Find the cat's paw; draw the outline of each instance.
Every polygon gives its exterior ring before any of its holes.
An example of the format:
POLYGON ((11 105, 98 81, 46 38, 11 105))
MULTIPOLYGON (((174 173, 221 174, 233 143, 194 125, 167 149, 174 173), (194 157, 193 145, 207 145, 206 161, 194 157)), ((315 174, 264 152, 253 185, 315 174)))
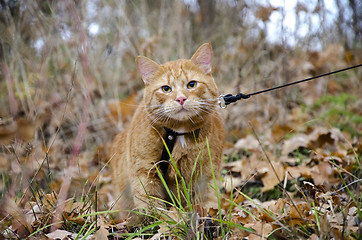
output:
POLYGON ((127 228, 128 227, 133 227, 144 224, 145 223, 149 221, 151 215, 150 211, 145 208, 137 208, 139 209, 134 209, 130 211, 129 211, 128 215, 125 220, 127 228))

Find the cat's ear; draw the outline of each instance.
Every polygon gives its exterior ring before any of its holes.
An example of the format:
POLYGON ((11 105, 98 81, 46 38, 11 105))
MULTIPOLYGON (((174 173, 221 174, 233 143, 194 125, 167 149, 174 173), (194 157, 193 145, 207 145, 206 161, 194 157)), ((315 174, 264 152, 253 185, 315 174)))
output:
POLYGON ((146 57, 142 56, 138 56, 137 58, 136 56, 136 62, 138 69, 142 76, 144 83, 148 84, 151 82, 152 78, 156 72, 160 70, 161 66, 152 60, 146 57))
POLYGON ((212 59, 213 55, 211 43, 206 43, 202 45, 201 45, 197 51, 194 54, 191 59, 192 62, 196 64, 207 74, 211 73, 212 69, 212 59))

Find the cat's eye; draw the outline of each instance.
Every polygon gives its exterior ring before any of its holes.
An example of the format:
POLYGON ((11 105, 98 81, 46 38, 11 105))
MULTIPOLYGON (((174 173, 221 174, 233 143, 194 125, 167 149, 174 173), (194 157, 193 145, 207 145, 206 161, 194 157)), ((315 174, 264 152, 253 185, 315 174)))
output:
POLYGON ((197 82, 195 81, 191 81, 187 84, 187 88, 190 89, 195 88, 197 86, 197 82))
POLYGON ((172 91, 171 87, 166 85, 161 87, 162 91, 168 93, 172 91))

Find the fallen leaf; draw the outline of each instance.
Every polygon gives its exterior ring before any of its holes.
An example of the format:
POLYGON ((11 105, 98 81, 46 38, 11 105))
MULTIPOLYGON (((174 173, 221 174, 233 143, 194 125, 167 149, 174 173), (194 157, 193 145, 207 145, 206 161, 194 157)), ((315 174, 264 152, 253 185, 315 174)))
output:
POLYGON ((285 210, 285 205, 289 202, 284 198, 280 198, 276 200, 273 200, 262 203, 263 208, 264 208, 277 215, 281 216, 285 210))
POLYGON ((223 165, 223 168, 231 172, 238 173, 240 173, 242 171, 243 165, 243 160, 239 160, 237 161, 226 163, 223 165))
POLYGON ((94 239, 95 240, 103 240, 108 239, 109 232, 105 227, 101 226, 95 233, 93 237, 94 239))
POLYGON ((42 201, 44 209, 46 212, 50 212, 53 211, 56 205, 57 199, 57 195, 56 193, 52 193, 50 194, 45 194, 43 197, 43 201, 42 201))
POLYGON ((282 155, 287 155, 292 152, 302 147, 312 149, 327 147, 334 148, 329 150, 336 153, 339 149, 338 147, 339 143, 345 143, 345 138, 339 129, 335 128, 328 129, 321 127, 317 127, 309 134, 300 134, 296 135, 285 141, 284 140, 282 151, 282 155))
POLYGON ((295 136, 283 142, 282 155, 287 155, 292 152, 301 147, 307 147, 309 143, 309 139, 308 139, 307 135, 303 134, 299 134, 295 136))
POLYGON ((240 177, 233 177, 228 175, 224 177, 224 183, 223 185, 226 191, 227 192, 231 192, 231 190, 237 187, 243 186, 242 185, 245 181, 240 177))
POLYGON ((0 201, 0 202, 2 210, 1 213, 3 210, 5 214, 9 214, 12 218, 13 219, 11 227, 19 236, 23 237, 30 233, 34 232, 33 231, 31 224, 28 222, 26 217, 23 213, 21 209, 16 203, 13 199, 7 197, 0 201))
POLYGON ((339 181, 339 179, 334 176, 334 171, 331 165, 327 162, 321 162, 321 163, 311 168, 311 174, 315 184, 320 185, 326 184, 330 184, 332 185, 339 181))
POLYGON ((246 224, 244 226, 255 230, 255 234, 253 233, 249 234, 248 239, 251 240, 259 240, 264 238, 269 235, 268 234, 272 232, 273 228, 271 224, 262 222, 258 222, 254 223, 246 224), (257 234, 259 235, 256 235, 257 234))
POLYGON ((299 165, 301 166, 289 167, 289 165, 286 169, 286 170, 289 174, 287 175, 289 180, 292 176, 292 178, 297 179, 300 177, 305 177, 303 178, 308 179, 312 177, 311 172, 311 168, 303 165, 299 165))
POLYGON ((268 165, 264 167, 268 170, 267 171, 264 177, 262 177, 262 181, 264 186, 261 188, 261 192, 266 192, 266 191, 274 189, 275 186, 279 184, 279 182, 283 180, 284 176, 284 168, 281 162, 272 162, 270 163, 274 166, 272 168, 269 163, 265 163, 268 165))
POLYGON ((311 236, 310 234, 309 240, 319 240, 320 239, 316 234, 312 234, 311 236))
POLYGON ((288 214, 289 217, 293 219, 298 219, 303 220, 305 216, 309 216, 310 206, 307 202, 299 202, 292 205, 291 204, 290 210, 288 214))
POLYGON ((256 138, 251 135, 249 135, 245 138, 240 139, 235 143, 234 147, 237 149, 239 149, 252 150, 259 149, 259 143, 256 138))
POLYGON ((275 141, 278 141, 285 137, 288 134, 293 130, 289 125, 285 124, 283 125, 275 125, 272 130, 272 136, 275 141))
POLYGON ((68 231, 64 230, 57 229, 59 230, 56 230, 50 233, 44 235, 47 236, 49 239, 60 240, 58 239, 62 240, 66 240, 74 234, 68 231))

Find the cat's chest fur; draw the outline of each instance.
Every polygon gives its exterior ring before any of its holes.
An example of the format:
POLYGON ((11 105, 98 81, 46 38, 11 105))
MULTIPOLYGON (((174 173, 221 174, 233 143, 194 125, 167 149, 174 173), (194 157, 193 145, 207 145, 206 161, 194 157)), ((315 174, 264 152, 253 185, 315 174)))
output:
POLYGON ((179 138, 177 139, 183 149, 184 148, 188 145, 187 144, 184 136, 179 136, 179 138))
POLYGON ((175 143, 176 145, 180 145, 182 149, 183 148, 187 147, 187 144, 185 136, 187 134, 187 130, 185 128, 181 127, 177 127, 173 129, 171 129, 179 135, 176 137, 176 141, 175 143))

